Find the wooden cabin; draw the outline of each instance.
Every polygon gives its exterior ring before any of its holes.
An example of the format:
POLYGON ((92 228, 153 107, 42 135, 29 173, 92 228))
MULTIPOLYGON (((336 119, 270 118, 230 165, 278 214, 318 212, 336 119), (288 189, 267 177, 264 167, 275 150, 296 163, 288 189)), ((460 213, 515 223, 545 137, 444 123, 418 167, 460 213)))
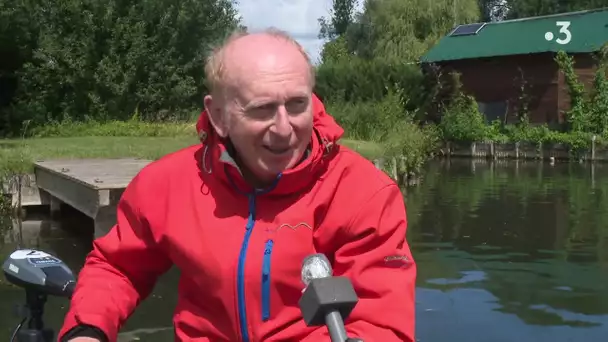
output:
POLYGON ((474 96, 488 121, 498 119, 506 123, 513 123, 517 118, 517 107, 523 105, 522 101, 526 101, 530 123, 546 123, 552 126, 561 124, 564 120, 564 114, 570 107, 570 99, 564 77, 554 59, 558 51, 564 51, 575 58, 575 71, 581 80, 589 89, 592 85, 597 63, 595 57, 597 53, 608 41, 608 8, 487 23, 459 25, 443 38, 421 58, 421 64, 426 71, 433 66, 445 76, 452 70, 460 73, 464 92, 474 96))

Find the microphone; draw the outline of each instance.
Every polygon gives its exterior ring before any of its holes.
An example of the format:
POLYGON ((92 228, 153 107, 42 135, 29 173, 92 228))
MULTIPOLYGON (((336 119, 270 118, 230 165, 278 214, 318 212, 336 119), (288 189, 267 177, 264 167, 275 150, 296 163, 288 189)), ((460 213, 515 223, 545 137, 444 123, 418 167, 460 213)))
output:
POLYGON ((329 261, 325 255, 321 253, 317 253, 308 256, 303 260, 301 272, 301 278, 306 288, 313 279, 331 277, 333 271, 329 261))
POLYGON ((359 300, 350 281, 347 277, 332 277, 333 272, 329 261, 324 254, 318 253, 307 256, 303 261, 301 272, 302 281, 306 287, 300 300, 299 303, 303 318, 307 326, 317 326, 326 325, 332 342, 338 342, 353 341, 347 337, 344 322, 359 300))

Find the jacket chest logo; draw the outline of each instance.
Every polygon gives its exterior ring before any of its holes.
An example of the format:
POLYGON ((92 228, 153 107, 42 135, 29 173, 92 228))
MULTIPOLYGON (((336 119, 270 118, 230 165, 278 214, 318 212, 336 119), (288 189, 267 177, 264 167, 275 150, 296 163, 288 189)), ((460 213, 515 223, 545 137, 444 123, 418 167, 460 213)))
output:
POLYGON ((266 232, 271 233, 277 233, 281 230, 286 229, 290 229, 294 231, 296 231, 301 228, 308 229, 312 231, 312 228, 308 223, 304 222, 299 222, 298 224, 292 225, 288 223, 284 223, 277 226, 271 227, 266 227, 266 232))

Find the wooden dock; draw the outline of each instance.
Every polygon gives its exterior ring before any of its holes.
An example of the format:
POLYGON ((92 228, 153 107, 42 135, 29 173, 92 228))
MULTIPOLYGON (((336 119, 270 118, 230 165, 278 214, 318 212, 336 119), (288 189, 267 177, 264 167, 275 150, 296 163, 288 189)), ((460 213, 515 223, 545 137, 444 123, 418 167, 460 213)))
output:
MULTIPOLYGON (((0 189, 0 195, 12 196, 12 205, 27 208, 28 206, 49 205, 51 213, 59 211, 62 204, 70 206, 94 220, 95 238, 105 235, 116 222, 116 207, 121 196, 127 186, 140 170, 153 161, 138 159, 127 158, 123 159, 61 159, 34 162, 34 174, 15 177, 4 183, 0 189)), ((378 168, 384 167, 384 160, 374 161, 378 168)), ((393 170, 397 162, 393 161, 393 170)), ((396 169, 391 172, 396 175, 396 169)))
MULTIPOLYGON (((36 185, 21 186, 22 192, 29 192, 33 189, 38 192, 39 204, 50 206, 51 212, 59 210, 61 204, 67 204, 93 219, 95 228, 95 237, 104 236, 116 222, 116 207, 123 192, 134 177, 144 167, 149 164, 152 160, 132 159, 61 159, 57 160, 40 161, 35 163, 33 177, 36 185)), ((30 194, 27 201, 22 201, 22 206, 35 205, 36 196, 30 194)), ((17 194, 13 193, 13 204, 17 194)))

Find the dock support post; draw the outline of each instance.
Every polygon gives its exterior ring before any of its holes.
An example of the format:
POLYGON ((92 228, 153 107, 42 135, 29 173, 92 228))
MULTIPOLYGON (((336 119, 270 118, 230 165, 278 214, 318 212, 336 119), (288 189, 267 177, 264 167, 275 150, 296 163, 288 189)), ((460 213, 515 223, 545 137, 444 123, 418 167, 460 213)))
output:
POLYGON ((60 200, 54 197, 51 197, 50 204, 49 206, 51 215, 52 216, 54 217, 59 215, 61 210, 61 204, 62 204, 60 200))
POLYGON ((117 219, 116 210, 116 206, 104 206, 99 208, 97 214, 94 219, 94 238, 96 239, 105 235, 109 232, 116 223, 117 219))
POLYGON ((49 206, 51 217, 55 217, 56 216, 60 213, 62 201, 57 198, 48 192, 42 189, 39 189, 40 200, 42 205, 45 205, 49 206))

